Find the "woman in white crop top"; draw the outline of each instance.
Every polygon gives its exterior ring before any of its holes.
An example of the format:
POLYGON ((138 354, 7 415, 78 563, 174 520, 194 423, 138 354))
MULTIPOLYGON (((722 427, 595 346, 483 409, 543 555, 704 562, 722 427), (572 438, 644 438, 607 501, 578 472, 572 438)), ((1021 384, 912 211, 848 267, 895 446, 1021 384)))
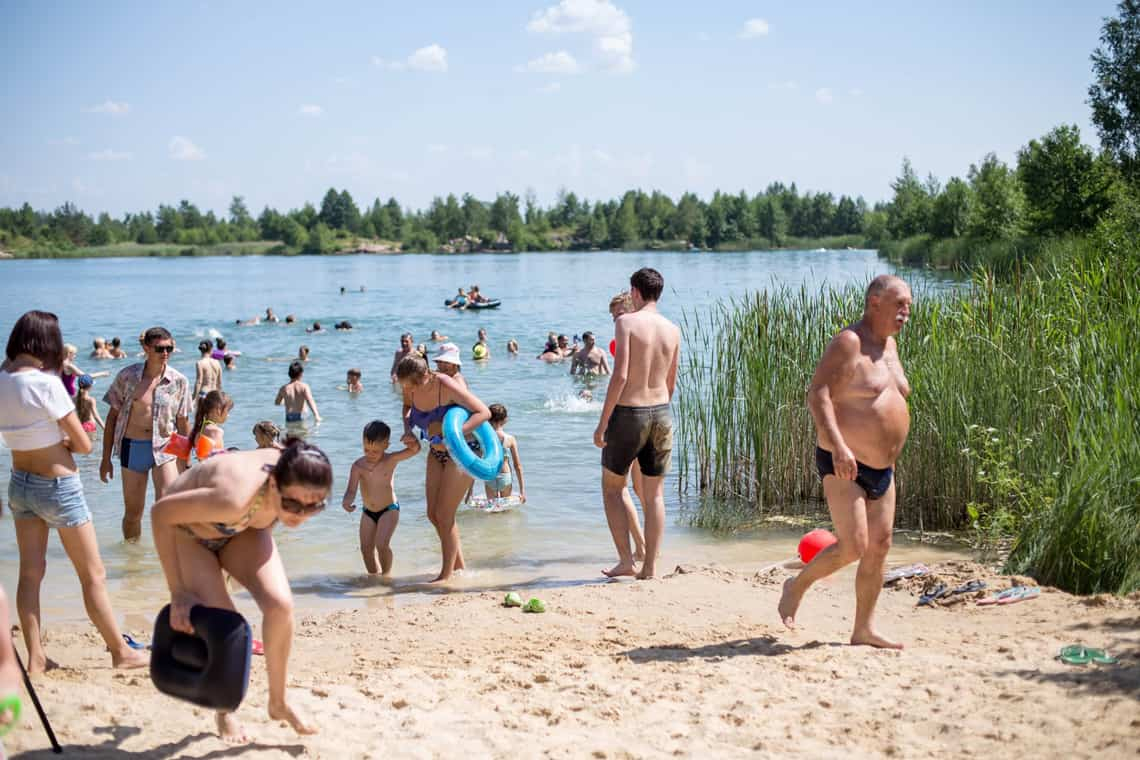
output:
POLYGON ((115 668, 143 667, 149 663, 145 654, 131 649, 121 636, 105 585, 105 571, 72 452, 89 454, 93 447, 77 416, 58 373, 63 355, 63 340, 56 315, 46 312, 29 310, 17 322, 8 338, 6 360, 0 370, 0 434, 12 452, 12 470, 7 497, 14 520, 19 550, 20 568, 16 599, 17 612, 28 652, 30 672, 43 672, 48 664, 42 641, 40 618, 40 588, 44 575, 49 532, 55 528, 80 580, 86 609, 111 652, 115 668))

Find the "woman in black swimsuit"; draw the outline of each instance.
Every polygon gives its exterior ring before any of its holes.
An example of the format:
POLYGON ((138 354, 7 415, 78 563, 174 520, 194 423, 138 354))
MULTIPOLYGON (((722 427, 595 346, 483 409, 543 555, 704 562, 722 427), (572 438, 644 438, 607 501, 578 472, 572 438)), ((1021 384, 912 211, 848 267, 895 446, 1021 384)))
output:
POLYGON ((448 581, 454 570, 465 568, 458 528, 455 519, 459 505, 474 480, 452 460, 442 439, 442 420, 449 408, 459 406, 469 410, 470 416, 462 428, 464 435, 470 435, 480 424, 490 419, 490 412, 487 406, 464 386, 442 373, 432 372, 423 358, 415 353, 400 360, 396 368, 396 376, 403 388, 406 413, 404 420, 405 434, 412 434, 412 427, 420 428, 423 439, 430 441, 429 456, 426 467, 425 486, 428 518, 436 529, 441 543, 442 564, 440 573, 432 582, 448 581))
MULTIPOLYGON (((332 469, 327 456, 316 447, 293 438, 283 448, 227 453, 198 464, 179 477, 151 509, 155 544, 171 594, 171 627, 190 634, 190 610, 195 604, 234 610, 222 572, 226 571, 251 594, 263 614, 263 635, 269 685, 268 713, 271 719, 287 721, 300 735, 316 732, 286 701, 287 666, 294 628, 292 591, 271 532, 278 521, 293 529, 324 509, 332 483, 332 469)), ((218 712, 216 718, 219 733, 228 743, 244 743, 248 741, 232 713, 218 712)))

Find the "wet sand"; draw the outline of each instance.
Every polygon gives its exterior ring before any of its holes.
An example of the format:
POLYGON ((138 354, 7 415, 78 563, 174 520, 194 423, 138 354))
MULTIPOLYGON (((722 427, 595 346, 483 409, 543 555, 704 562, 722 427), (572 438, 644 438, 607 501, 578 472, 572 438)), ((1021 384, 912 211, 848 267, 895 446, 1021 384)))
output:
MULTIPOLYGON (((1140 749, 1140 598, 1076 597, 1046 588, 1038 599, 1000 607, 975 607, 973 596, 950 606, 915 607, 924 580, 914 579, 881 594, 879 628, 907 643, 902 653, 848 646, 853 608, 853 571, 846 571, 812 588, 799 612, 797 631, 784 630, 775 611, 781 585, 790 569, 693 565, 651 582, 570 582, 538 591, 549 605, 544 615, 500 607, 503 587, 428 597, 425 602, 314 614, 300 611, 291 665, 290 699, 319 723, 322 734, 302 738, 267 718, 264 659, 256 656, 251 687, 239 716, 257 744, 237 752, 213 736, 210 713, 157 694, 145 673, 114 673, 91 627, 70 624, 52 629, 47 650, 63 667, 37 678, 37 688, 67 753, 96 758, 586 757, 1134 757, 1140 749), (1061 646, 1074 642, 1107 649, 1121 661, 1115 666, 1067 666, 1053 658, 1061 646)), ((30 704, 19 728, 5 739, 14 757, 52 757, 30 704)), ((981 577, 995 590, 1015 582, 967 561, 931 565, 948 584, 981 577)))

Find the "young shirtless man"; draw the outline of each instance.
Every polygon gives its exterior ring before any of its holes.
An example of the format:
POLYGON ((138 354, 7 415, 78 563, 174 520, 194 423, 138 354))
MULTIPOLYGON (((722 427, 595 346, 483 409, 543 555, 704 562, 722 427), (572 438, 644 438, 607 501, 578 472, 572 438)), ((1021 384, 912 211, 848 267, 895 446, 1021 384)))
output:
POLYGON ((609 375, 610 371, 605 352, 600 348, 596 346, 595 338, 592 332, 587 331, 582 335, 583 347, 573 355, 570 374, 609 375))
POLYGON ((141 533, 141 522, 145 507, 148 473, 152 478, 156 502, 179 475, 177 459, 164 451, 173 433, 188 434, 191 405, 191 390, 187 378, 168 364, 170 355, 174 350, 174 339, 164 327, 152 327, 141 335, 146 361, 126 367, 119 372, 103 399, 110 406, 104 429, 114 432, 104 436, 100 478, 106 484, 113 476, 112 455, 119 454, 125 511, 122 526, 124 540, 137 541, 141 533))
POLYGON ((594 433, 594 444, 602 450, 602 487, 607 520, 619 557, 618 564, 603 573, 610 577, 636 575, 638 579, 652 578, 664 530, 664 478, 670 462, 673 439, 672 418, 669 406, 674 391, 679 359, 680 329, 658 312, 657 305, 664 283, 660 273, 650 268, 644 268, 631 275, 630 283, 635 311, 621 316, 615 321, 616 341, 614 368, 599 423, 594 433), (641 570, 637 573, 630 545, 629 514, 622 499, 631 463, 637 459, 643 475, 646 551, 641 570))
POLYGON ((777 609, 782 620, 791 629, 803 595, 812 584, 857 560, 856 609, 851 644, 900 649, 904 646, 878 634, 873 628, 872 616, 882 585, 885 559, 891 545, 896 492, 892 471, 909 432, 909 412, 906 399, 911 390, 898 356, 895 338, 909 318, 912 296, 908 285, 895 275, 879 275, 868 286, 862 319, 839 332, 827 347, 814 373, 807 400, 817 431, 816 460, 838 541, 822 551, 794 578, 787 580, 777 609))
POLYGON ((320 423, 321 419, 310 388, 302 379, 304 372, 304 366, 300 360, 294 360, 290 365, 288 371, 290 382, 280 388, 275 400, 275 405, 280 405, 284 403, 286 412, 286 423, 301 423, 306 405, 311 409, 315 422, 320 423))
POLYGON ((199 343, 199 350, 202 357, 195 363, 196 377, 194 385, 193 397, 195 401, 210 391, 222 389, 222 367, 220 362, 212 357, 213 346, 209 341, 204 340, 199 343))
POLYGON ((400 506, 394 494, 394 472, 398 463, 420 452, 421 445, 415 435, 409 434, 402 437, 403 449, 392 453, 387 452, 390 435, 390 427, 377 419, 364 426, 363 435, 364 455, 353 463, 342 504, 347 513, 355 510, 355 498, 359 487, 363 497, 363 507, 360 524, 360 547, 367 572, 374 576, 378 571, 386 576, 390 574, 393 562, 390 541, 398 523, 400 506))

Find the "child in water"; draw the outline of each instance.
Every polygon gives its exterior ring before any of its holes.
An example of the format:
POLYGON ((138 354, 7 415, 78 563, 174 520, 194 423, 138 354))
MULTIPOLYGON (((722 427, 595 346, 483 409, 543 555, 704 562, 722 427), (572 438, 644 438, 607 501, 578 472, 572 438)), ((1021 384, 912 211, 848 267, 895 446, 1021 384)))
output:
POLYGON ((362 375, 362 371, 358 368, 352 368, 347 371, 346 378, 346 390, 350 393, 360 393, 364 389, 361 381, 362 375))
POLYGON ((252 431, 258 449, 273 448, 282 449, 283 447, 280 442, 280 428, 271 421, 267 420, 262 420, 255 424, 252 431))
POLYGON ((101 430, 105 427, 104 422, 99 413, 95 400, 90 396, 88 391, 93 385, 93 381, 90 376, 83 375, 77 379, 77 394, 75 400, 76 412, 84 430, 90 434, 96 431, 96 423, 101 430))
POLYGON ((415 435, 407 434, 401 440, 405 447, 393 453, 387 452, 390 435, 389 425, 374 419, 363 428, 363 456, 354 462, 350 470, 349 481, 341 504, 347 512, 355 511, 355 499, 358 487, 362 491, 363 507, 360 524, 360 547, 366 569, 371 576, 379 572, 386 576, 390 574, 393 561, 390 541, 398 523, 400 507, 394 493, 394 472, 398 463, 419 453, 421 445, 415 435))
POLYGON ((503 460, 500 472, 494 481, 484 483, 487 499, 508 497, 512 494, 513 484, 510 471, 512 461, 518 482, 520 503, 526 503, 525 486, 522 467, 518 452, 517 440, 514 436, 506 433, 504 429, 508 416, 506 406, 495 403, 488 407, 491 413, 490 424, 499 437, 503 451, 503 460))
POLYGON ((213 455, 225 451, 223 426, 233 406, 233 399, 222 390, 213 390, 198 399, 193 427, 190 436, 190 450, 196 452, 199 461, 203 461, 213 455))

